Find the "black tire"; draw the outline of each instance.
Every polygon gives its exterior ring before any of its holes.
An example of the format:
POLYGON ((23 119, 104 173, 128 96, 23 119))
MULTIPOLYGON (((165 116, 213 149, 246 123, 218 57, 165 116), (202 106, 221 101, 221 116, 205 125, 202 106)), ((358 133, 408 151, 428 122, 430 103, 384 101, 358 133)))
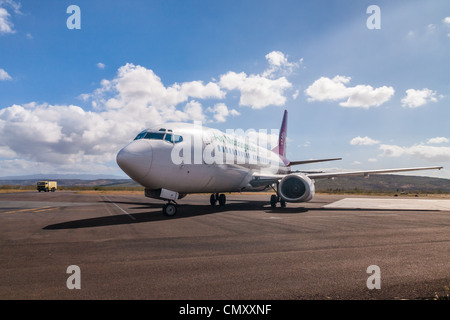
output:
POLYGON ((276 208, 276 205, 278 201, 278 197, 276 195, 272 195, 270 199, 270 203, 272 208, 276 208))
POLYGON ((172 217, 176 215, 177 211, 177 206, 175 204, 169 203, 165 205, 164 204, 163 210, 163 214, 169 217, 172 217))
POLYGON ((280 199, 280 204, 281 208, 285 208, 286 206, 286 201, 282 199, 280 199))
POLYGON ((216 204, 217 198, 216 200, 215 194, 211 194, 210 198, 210 202, 211 206, 215 206, 216 204))
POLYGON ((56 189, 53 187, 51 190, 51 192, 55 192, 56 189))
POLYGON ((224 194, 220 194, 219 197, 219 204, 220 206, 224 206, 226 202, 226 195, 224 194))

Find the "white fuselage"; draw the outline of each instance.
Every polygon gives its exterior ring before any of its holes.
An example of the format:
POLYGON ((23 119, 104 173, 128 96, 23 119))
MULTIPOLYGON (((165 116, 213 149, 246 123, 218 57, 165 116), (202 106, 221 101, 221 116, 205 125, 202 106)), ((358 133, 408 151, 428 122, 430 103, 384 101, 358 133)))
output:
POLYGON ((174 191, 180 194, 197 193, 213 193, 239 191, 252 189, 250 182, 254 172, 275 173, 288 173, 289 169, 276 153, 240 137, 223 133, 219 130, 182 123, 169 123, 148 129, 139 134, 137 138, 122 149, 117 156, 117 162, 123 171, 134 180, 149 190, 166 189, 174 191))

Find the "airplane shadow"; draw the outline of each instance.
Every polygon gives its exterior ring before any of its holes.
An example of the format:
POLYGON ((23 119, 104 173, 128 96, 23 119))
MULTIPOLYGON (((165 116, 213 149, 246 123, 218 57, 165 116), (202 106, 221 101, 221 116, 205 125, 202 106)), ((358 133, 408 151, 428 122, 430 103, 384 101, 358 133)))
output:
MULTIPOLYGON (((267 201, 261 201, 249 200, 241 201, 230 201, 224 206, 216 206, 212 207, 208 204, 200 205, 179 204, 177 214, 173 217, 168 217, 163 214, 161 209, 163 205, 162 203, 150 203, 118 201, 101 201, 105 203, 114 203, 119 204, 136 205, 128 209, 137 210, 155 209, 155 210, 137 213, 122 214, 111 216, 105 216, 78 220, 70 221, 49 225, 43 228, 43 230, 52 230, 73 229, 121 225, 182 219, 222 212, 245 211, 262 211, 266 213, 287 215, 288 214, 300 214, 312 211, 346 212, 395 211, 407 211, 409 210, 381 209, 361 209, 311 207, 290 207, 280 208, 282 207, 271 208, 267 201)), ((417 212, 423 210, 413 210, 417 212)))

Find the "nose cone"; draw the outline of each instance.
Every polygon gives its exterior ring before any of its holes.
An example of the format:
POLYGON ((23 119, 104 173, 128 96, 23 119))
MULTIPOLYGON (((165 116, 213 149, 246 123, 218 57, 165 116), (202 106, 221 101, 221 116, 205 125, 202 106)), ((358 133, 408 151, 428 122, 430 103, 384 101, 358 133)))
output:
POLYGON ((126 146, 117 154, 116 161, 119 166, 129 177, 138 182, 144 178, 149 172, 151 166, 152 158, 152 149, 151 144, 147 141, 143 139, 139 140, 135 140, 126 146))

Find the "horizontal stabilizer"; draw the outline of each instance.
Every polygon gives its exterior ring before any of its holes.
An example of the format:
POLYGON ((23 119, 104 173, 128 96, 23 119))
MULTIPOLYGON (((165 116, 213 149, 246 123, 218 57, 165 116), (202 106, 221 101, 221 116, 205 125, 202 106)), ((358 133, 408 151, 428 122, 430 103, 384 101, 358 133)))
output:
POLYGON ((342 160, 342 158, 332 158, 330 159, 319 159, 311 160, 295 161, 291 161, 289 162, 289 166, 305 164, 311 163, 324 162, 331 161, 342 160))

